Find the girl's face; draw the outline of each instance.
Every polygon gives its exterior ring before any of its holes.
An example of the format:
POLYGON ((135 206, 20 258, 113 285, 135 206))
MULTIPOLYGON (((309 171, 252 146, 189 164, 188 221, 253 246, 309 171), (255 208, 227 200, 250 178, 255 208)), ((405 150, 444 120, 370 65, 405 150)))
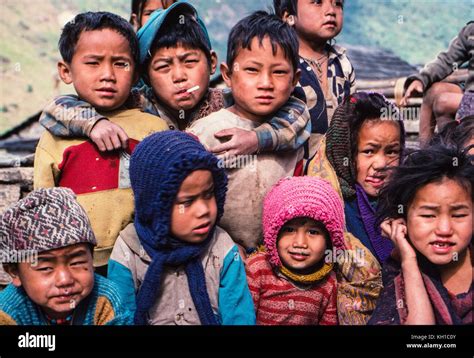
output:
POLYGON ((388 172, 383 170, 390 166, 397 166, 399 162, 401 148, 400 139, 400 127, 397 122, 390 120, 376 120, 366 120, 362 125, 359 131, 356 156, 355 161, 357 173, 357 182, 369 196, 376 197, 379 191, 388 179, 388 172))
POLYGON ((407 223, 408 235, 413 246, 431 262, 437 265, 445 265, 457 260, 465 253, 473 235, 473 205, 469 191, 457 182, 451 179, 445 178, 440 182, 427 184, 418 190, 412 203, 408 208, 407 223))
POLYGON ((283 265, 290 270, 302 273, 310 273, 313 268, 320 262, 324 255, 326 247, 326 239, 330 237, 323 224, 312 219, 308 218, 296 218, 287 222, 280 230, 277 243, 277 248, 280 259, 283 265))
POLYGON ((214 191, 214 183, 212 173, 207 170, 197 170, 193 172, 183 181, 177 194, 175 202, 172 208, 170 233, 176 238, 189 243, 199 243, 205 240, 216 222, 217 212, 217 206, 214 191))
POLYGON ((307 39, 308 42, 326 42, 335 37, 340 33, 343 25, 343 0, 299 0, 297 3, 297 14, 294 26, 299 38, 307 39))

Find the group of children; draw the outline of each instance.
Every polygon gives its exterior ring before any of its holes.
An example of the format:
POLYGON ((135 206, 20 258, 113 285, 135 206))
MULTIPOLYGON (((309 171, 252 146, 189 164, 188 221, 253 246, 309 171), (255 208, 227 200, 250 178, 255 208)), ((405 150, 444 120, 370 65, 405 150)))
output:
POLYGON ((34 192, 0 215, 0 253, 31 250, 35 260, 18 261, 1 259, 13 282, 0 293, 0 323, 4 324, 271 325, 400 324, 473 324, 472 253, 473 209, 472 119, 440 132, 430 148, 406 154, 404 125, 396 107, 379 93, 355 93, 354 71, 343 49, 329 43, 342 29, 344 0, 300 1, 274 1, 276 15, 258 11, 240 20, 229 33, 226 61, 219 66, 228 90, 209 88, 210 77, 218 64, 207 30, 195 7, 182 1, 133 1, 132 26, 119 16, 104 12, 79 14, 64 27, 59 44, 62 59, 57 66, 62 81, 73 84, 78 96, 61 96, 48 105, 40 120, 48 130, 38 144, 35 160, 34 192))

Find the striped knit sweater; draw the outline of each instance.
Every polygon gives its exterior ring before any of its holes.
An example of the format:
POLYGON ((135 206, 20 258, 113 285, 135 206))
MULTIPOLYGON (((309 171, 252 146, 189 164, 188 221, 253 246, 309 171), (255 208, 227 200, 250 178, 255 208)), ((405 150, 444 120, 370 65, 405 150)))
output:
MULTIPOLYGON (((89 300, 84 319, 83 325, 133 325, 133 307, 126 307, 115 283, 99 275, 95 274, 95 281, 93 289, 89 296, 89 300)), ((0 325, 48 325, 40 309, 27 295, 23 288, 10 284, 4 290, 0 292, 0 325)))
POLYGON ((283 276, 274 272, 264 253, 258 253, 249 258, 246 266, 248 283, 254 302, 258 325, 337 325, 336 299, 337 295, 336 277, 334 271, 314 285, 307 287, 302 286, 298 287, 283 276))

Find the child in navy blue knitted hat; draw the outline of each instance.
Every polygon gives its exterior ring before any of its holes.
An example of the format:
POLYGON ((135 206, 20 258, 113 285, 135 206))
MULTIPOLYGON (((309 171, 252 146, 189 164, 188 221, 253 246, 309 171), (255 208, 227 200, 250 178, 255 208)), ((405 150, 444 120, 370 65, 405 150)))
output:
POLYGON ((136 206, 135 221, 122 231, 113 250, 109 264, 109 278, 118 283, 128 297, 136 297, 135 324, 215 325, 220 324, 255 324, 255 315, 252 300, 247 284, 244 267, 237 247, 227 233, 216 225, 222 215, 227 187, 227 178, 224 170, 218 166, 218 159, 210 153, 191 135, 176 131, 167 131, 151 135, 138 145, 131 158, 130 175, 136 206))

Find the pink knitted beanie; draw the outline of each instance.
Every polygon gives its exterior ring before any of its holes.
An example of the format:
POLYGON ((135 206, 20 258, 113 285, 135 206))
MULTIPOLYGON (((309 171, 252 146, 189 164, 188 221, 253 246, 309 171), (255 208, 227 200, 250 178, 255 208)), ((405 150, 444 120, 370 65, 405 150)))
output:
POLYGON ((343 234, 344 228, 344 214, 342 201, 337 193, 328 182, 318 178, 312 177, 304 176, 302 177, 292 177, 281 179, 267 194, 264 201, 263 212, 263 222, 264 242, 269 258, 270 263, 276 267, 281 267, 281 262, 277 250, 277 239, 280 230, 285 223, 295 218, 302 217, 307 217, 323 223, 329 233, 334 249, 345 250, 343 234))

